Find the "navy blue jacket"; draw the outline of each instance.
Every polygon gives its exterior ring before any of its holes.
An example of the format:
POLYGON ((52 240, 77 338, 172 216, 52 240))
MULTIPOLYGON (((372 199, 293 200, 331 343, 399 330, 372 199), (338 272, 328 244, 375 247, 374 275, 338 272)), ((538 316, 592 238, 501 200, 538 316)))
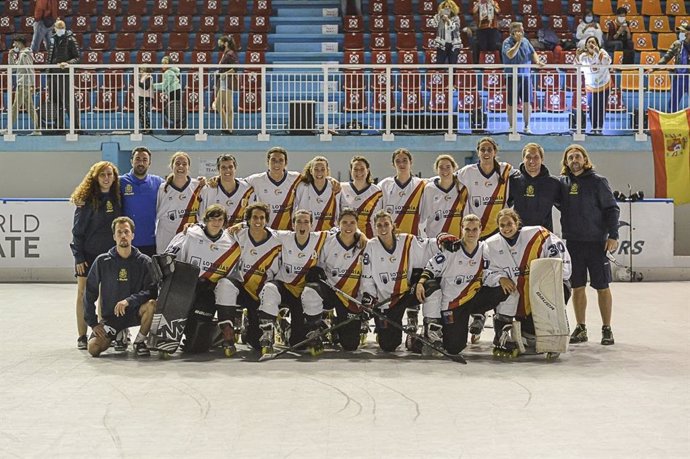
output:
POLYGON ((121 300, 128 300, 129 304, 128 309, 138 307, 157 296, 157 289, 151 278, 149 270, 151 259, 133 246, 131 256, 125 259, 118 254, 117 248, 113 247, 109 251, 98 256, 89 271, 83 301, 86 323, 93 328, 98 322, 95 304, 100 295, 103 317, 114 317, 114 307, 121 300))
POLYGON ((606 178, 597 174, 590 169, 577 176, 570 173, 560 177, 561 186, 561 222, 564 239, 576 241, 604 241, 608 239, 618 239, 618 227, 620 210, 606 178))
POLYGON ((96 209, 89 203, 77 207, 75 211, 72 231, 73 237, 70 246, 75 259, 75 263, 78 264, 106 252, 115 245, 111 226, 113 220, 122 215, 118 199, 111 193, 99 193, 96 209))
POLYGON ((550 175, 549 170, 542 164, 540 173, 536 177, 532 177, 525 171, 524 164, 520 164, 519 171, 510 177, 510 185, 509 206, 513 206, 520 216, 524 226, 543 226, 553 233, 552 208, 560 203, 560 183, 558 178, 550 175))

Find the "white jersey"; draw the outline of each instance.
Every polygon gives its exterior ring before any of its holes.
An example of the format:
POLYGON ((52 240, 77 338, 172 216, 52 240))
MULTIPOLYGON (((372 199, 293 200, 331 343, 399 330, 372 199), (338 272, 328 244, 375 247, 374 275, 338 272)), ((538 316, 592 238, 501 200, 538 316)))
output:
POLYGON ((309 238, 304 246, 300 246, 296 239, 296 233, 291 231, 278 231, 277 236, 282 246, 281 258, 278 272, 275 279, 283 282, 285 286, 294 296, 299 298, 306 283, 306 276, 308 271, 317 264, 324 245, 328 236, 328 232, 313 232, 309 234, 309 238))
POLYGON ((235 190, 230 193, 225 190, 219 179, 216 187, 207 186, 202 189, 201 196, 201 201, 199 215, 201 220, 205 212, 208 207, 214 204, 218 204, 224 207, 228 214, 228 226, 231 226, 244 220, 244 211, 247 205, 255 201, 256 199, 253 188, 244 180, 240 179, 235 179, 235 190))
POLYGON ((327 178, 325 187, 319 192, 313 184, 305 183, 300 183, 296 188, 293 210, 298 210, 303 209, 311 211, 313 217, 311 231, 326 231, 337 226, 337 221, 339 210, 339 196, 334 192, 332 183, 327 178))
POLYGON ((442 304, 442 310, 454 309, 470 301, 477 293, 482 285, 483 270, 488 265, 488 261, 484 259, 485 242, 479 242, 473 253, 467 253, 463 246, 455 252, 443 250, 439 252, 426 263, 425 271, 431 272, 433 276, 441 278, 442 304))
POLYGON ((389 177, 382 180, 379 185, 382 191, 382 201, 383 209, 392 215, 394 224, 400 233, 406 233, 416 235, 420 234, 419 224, 420 222, 420 208, 425 185, 426 181, 416 176, 411 176, 408 182, 404 184, 400 183, 395 177, 389 177))
POLYGON ((480 237, 484 239, 498 232, 497 218, 498 212, 507 206, 509 191, 509 177, 512 170, 512 165, 500 161, 499 166, 500 172, 493 171, 488 176, 484 174, 478 164, 468 165, 459 170, 456 174, 461 183, 467 190, 467 204, 464 210, 464 215, 473 214, 481 218, 482 230, 480 237))
POLYGON ((569 280, 571 273, 571 259, 563 241, 543 227, 539 226, 528 226, 521 229, 514 244, 510 244, 500 233, 489 238, 486 242, 486 247, 484 255, 489 260, 489 266, 485 271, 484 282, 487 286, 495 287, 500 285, 499 280, 503 277, 511 279, 517 285, 517 291, 509 296, 497 309, 500 313, 525 317, 531 314, 529 295, 529 269, 531 261, 538 258, 561 258, 563 262, 563 280, 569 280))
POLYGON ((440 180, 438 177, 429 180, 425 187, 422 200, 421 211, 421 221, 425 226, 425 232, 427 236, 435 237, 442 233, 449 233, 459 237, 460 235, 461 223, 467 198, 467 192, 465 187, 454 180, 454 182, 449 189, 443 189, 440 185, 440 180))
POLYGON ((203 227, 199 225, 195 225, 188 228, 186 234, 178 233, 166 248, 166 252, 176 254, 176 259, 199 267, 200 271, 199 277, 215 283, 222 278, 228 277, 238 261, 240 256, 240 245, 230 237, 224 230, 218 239, 213 240, 205 233, 203 227))
POLYGON ((202 185, 195 178, 188 178, 187 184, 180 189, 176 188, 173 184, 162 183, 158 190, 157 196, 156 213, 156 253, 163 253, 170 242, 177 233, 181 232, 186 224, 192 224, 198 222, 198 213, 200 205, 202 185))
MULTIPOLYGON (((359 240, 357 237, 351 246, 344 245, 337 233, 329 233, 328 237, 319 258, 318 266, 324 269, 326 276, 326 283, 339 289, 356 299, 359 293, 362 272, 362 249, 359 248, 359 240)), ((337 295, 346 306, 355 312, 359 309, 357 305, 339 294, 337 295)))
POLYGON ((281 180, 277 182, 272 179, 267 172, 251 175, 245 179, 253 188, 258 202, 266 203, 270 209, 270 217, 267 226, 274 229, 281 230, 287 230, 292 229, 292 213, 295 195, 295 191, 300 181, 301 176, 298 172, 286 171, 284 176, 281 180))
POLYGON ((410 234, 396 234, 393 247, 390 251, 385 248, 378 237, 368 241, 363 255, 362 282, 362 292, 382 300, 397 295, 389 304, 391 308, 399 301, 403 294, 411 289, 410 283, 413 269, 423 269, 427 262, 437 251, 436 239, 416 237, 410 234))
POLYGON ((236 233, 233 237, 238 243, 241 248, 241 256, 236 268, 230 276, 242 282, 245 289, 251 297, 257 300, 258 296, 266 281, 271 280, 275 277, 278 271, 282 246, 279 239, 274 231, 267 229, 269 236, 262 242, 257 242, 253 240, 249 233, 249 229, 243 228, 236 233))
POLYGON ((373 238, 375 234, 374 230, 373 217, 376 213, 383 208, 382 203, 382 193, 380 187, 374 184, 369 184, 367 187, 360 191, 355 190, 352 182, 341 182, 340 203, 340 209, 351 208, 355 210, 358 214, 357 221, 359 230, 369 239, 373 238))

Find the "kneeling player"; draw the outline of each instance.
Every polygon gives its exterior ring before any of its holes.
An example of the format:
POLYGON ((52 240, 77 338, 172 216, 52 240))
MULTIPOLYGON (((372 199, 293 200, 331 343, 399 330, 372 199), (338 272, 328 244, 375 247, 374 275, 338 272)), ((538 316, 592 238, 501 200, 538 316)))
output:
POLYGON ((240 258, 240 247, 224 230, 228 216, 224 207, 215 203, 206 209, 203 216, 204 225, 197 225, 189 227, 186 232, 177 234, 167 248, 165 252, 174 254, 177 261, 190 263, 200 268, 199 276, 196 282, 193 302, 184 331, 186 339, 184 350, 188 352, 205 352, 210 348, 218 330, 213 320, 218 310, 218 323, 223 333, 223 344, 226 354, 231 355, 235 350, 235 340, 232 322, 235 318, 235 297, 228 294, 219 281, 227 277, 240 258))
POLYGON ((88 274, 83 302, 86 322, 94 332, 87 345, 88 351, 93 357, 97 357, 108 348, 117 333, 130 327, 140 325, 140 330, 134 342, 134 348, 138 356, 149 356, 150 352, 146 344, 146 336, 150 329, 155 308, 156 287, 151 278, 149 271, 151 259, 132 246, 134 235, 134 222, 127 217, 119 217, 112 222, 113 238, 117 246, 97 257, 88 274), (102 319, 98 321, 95 304, 100 298, 102 319))
MULTIPOLYGON (((520 227, 521 222, 518 214, 512 209, 503 209, 498 213, 497 220, 500 233, 488 238, 485 254, 489 261, 489 265, 485 279, 485 284, 494 287, 499 286, 510 296, 496 307, 494 318, 494 354, 500 356, 516 356, 519 345, 511 336, 513 317, 520 322, 523 333, 534 335, 535 333, 529 294, 530 278, 530 265, 533 260, 540 258, 562 258, 562 279, 565 284, 569 280, 571 272, 570 256, 563 242, 556 236, 543 227, 539 226, 520 227)), ((564 288, 566 302, 570 289, 564 288)), ((563 323, 565 311, 562 311, 563 323)))
POLYGON ((476 215, 470 214, 463 217, 461 224, 461 238, 444 238, 443 249, 429 260, 416 287, 416 296, 420 302, 424 302, 424 312, 425 333, 430 341, 441 343, 448 353, 459 354, 467 345, 469 317, 473 314, 482 314, 494 308, 508 297, 499 286, 494 288, 482 286, 483 271, 489 261, 484 258, 485 243, 480 241, 481 221, 476 215), (426 292, 430 291, 434 278, 439 278, 442 295, 439 301, 427 301, 426 292))

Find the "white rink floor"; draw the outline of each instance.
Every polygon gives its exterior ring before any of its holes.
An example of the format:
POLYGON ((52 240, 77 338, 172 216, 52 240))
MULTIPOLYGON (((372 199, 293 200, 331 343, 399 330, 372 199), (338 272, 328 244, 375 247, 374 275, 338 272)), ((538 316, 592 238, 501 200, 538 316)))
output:
POLYGON ((599 345, 601 321, 590 290, 589 343, 578 345, 554 363, 533 356, 506 362, 493 360, 489 348, 490 329, 483 334, 482 342, 466 351, 468 366, 441 359, 425 359, 402 352, 386 357, 377 352, 372 335, 366 349, 348 355, 329 351, 321 358, 293 357, 262 363, 237 358, 225 360, 218 351, 196 359, 178 355, 171 360, 138 359, 131 354, 117 355, 111 351, 97 360, 76 349, 73 313, 74 284, 0 284, 2 311, 0 377, 0 457, 162 457, 419 458, 684 458, 690 456, 690 283, 613 284, 615 346, 599 345))

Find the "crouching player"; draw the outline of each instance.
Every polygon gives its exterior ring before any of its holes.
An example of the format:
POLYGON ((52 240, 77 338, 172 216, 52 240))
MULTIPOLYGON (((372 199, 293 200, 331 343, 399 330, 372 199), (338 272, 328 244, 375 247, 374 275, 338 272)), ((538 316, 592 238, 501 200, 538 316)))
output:
POLYGON ((484 256, 485 242, 479 241, 482 226, 479 217, 473 214, 469 214, 462 218, 461 227, 461 238, 445 238, 441 251, 429 260, 415 288, 416 296, 420 302, 426 302, 423 312, 427 338, 435 344, 442 345, 449 354, 458 354, 466 347, 468 335, 468 324, 471 314, 482 314, 494 308, 508 297, 499 286, 493 288, 482 285, 483 273, 489 262, 484 256), (424 290, 429 291, 434 278, 439 278, 442 295, 439 301, 428 301, 424 290))
POLYGON ((348 324, 343 325, 333 333, 333 340, 338 343, 345 351, 353 351, 357 349, 360 342, 360 331, 363 327, 362 322, 366 320, 361 314, 359 306, 331 288, 335 287, 351 297, 356 298, 358 294, 362 270, 361 256, 364 245, 365 237, 358 229, 357 213, 353 209, 343 208, 340 213, 338 223, 339 231, 329 234, 319 258, 317 269, 312 271, 312 276, 305 289, 304 306, 319 316, 324 309, 335 309, 335 323, 339 324, 344 321, 352 319, 348 324))
MULTIPOLYGON (((362 303, 369 306, 384 298, 392 298, 384 308, 384 313, 390 320, 399 324, 407 308, 413 308, 420 304, 412 287, 420 278, 415 279, 414 271, 420 275, 427 262, 437 251, 436 238, 422 238, 407 234, 398 234, 390 213, 381 210, 374 217, 377 237, 368 241, 362 260, 362 303)), ((402 332, 385 321, 376 319, 376 329, 380 348, 387 352, 393 352, 402 343, 402 332)), ((408 349, 412 349, 415 341, 408 338, 406 345, 408 349)), ((415 333, 417 328, 415 323, 409 327, 411 333, 415 333)), ((436 286, 436 295, 440 294, 436 286)))
MULTIPOLYGON (((278 271, 275 278, 266 282, 259 294, 260 303, 259 310, 260 318, 270 320, 275 327, 281 304, 287 306, 290 312, 289 334, 287 330, 287 321, 281 318, 282 332, 289 335, 288 344, 292 346, 305 340, 308 331, 316 329, 321 319, 322 308, 314 298, 316 294, 312 289, 306 286, 310 270, 316 266, 328 235, 328 232, 311 232, 313 217, 310 211, 301 209, 293 213, 292 224, 296 231, 277 231, 276 236, 282 246, 282 251, 278 271)), ((274 347, 275 331, 267 336, 270 340, 269 347, 274 347)), ((310 349, 314 353, 318 353, 318 346, 310 349)))
MULTIPOLYGON (((219 289, 223 288, 223 294, 228 296, 230 304, 243 306, 247 308, 247 317, 246 342, 263 354, 273 354, 274 330, 275 318, 269 314, 259 311, 260 301, 260 294, 267 281, 274 279, 278 272, 282 245, 275 232, 267 227, 270 216, 270 207, 264 203, 258 202, 248 205, 245 211, 245 221, 249 227, 240 229, 231 236, 242 248, 240 258, 229 279, 220 279, 219 284, 219 289)), ((228 309, 238 310, 240 306, 232 306, 228 309)))
POLYGON ((130 327, 140 325, 140 330, 134 342, 134 348, 138 356, 149 356, 150 352, 146 344, 146 336, 150 329, 156 305, 155 299, 157 291, 149 272, 151 259, 132 246, 134 235, 134 223, 129 217, 120 217, 113 220, 111 227, 116 246, 97 257, 88 274, 83 302, 86 323, 92 328, 93 332, 87 346, 88 351, 93 357, 97 357, 108 348, 117 333, 130 327), (103 320, 98 321, 95 304, 100 299, 103 320))
POLYGON ((166 253, 174 254, 176 260, 198 266, 200 270, 194 289, 194 299, 185 327, 185 352, 203 352, 208 351, 219 332, 214 322, 214 317, 218 312, 218 323, 223 333, 223 346, 226 354, 232 355, 235 351, 235 340, 233 327, 235 299, 219 281, 226 278, 238 262, 240 255, 240 247, 224 230, 227 223, 228 215, 224 207, 218 204, 211 204, 205 211, 203 217, 203 225, 190 226, 185 233, 180 233, 176 235, 166 249, 166 253))
MULTIPOLYGON (((509 297, 496 307, 494 318, 494 356, 517 356, 520 345, 513 337, 513 318, 520 322, 521 334, 535 336, 535 328, 532 318, 532 309, 530 299, 530 270, 532 261, 541 258, 560 258, 562 262, 562 282, 567 285, 571 274, 571 263, 570 256, 562 240, 543 227, 539 226, 520 227, 521 223, 519 215, 512 209, 503 209, 498 214, 497 218, 499 233, 487 239, 485 253, 489 261, 485 282, 488 286, 501 288, 509 297)), ((554 325, 555 329, 565 328, 565 334, 568 335, 564 306, 569 296, 569 286, 564 285, 564 302, 562 308, 557 306, 560 317, 559 323, 554 325)))

